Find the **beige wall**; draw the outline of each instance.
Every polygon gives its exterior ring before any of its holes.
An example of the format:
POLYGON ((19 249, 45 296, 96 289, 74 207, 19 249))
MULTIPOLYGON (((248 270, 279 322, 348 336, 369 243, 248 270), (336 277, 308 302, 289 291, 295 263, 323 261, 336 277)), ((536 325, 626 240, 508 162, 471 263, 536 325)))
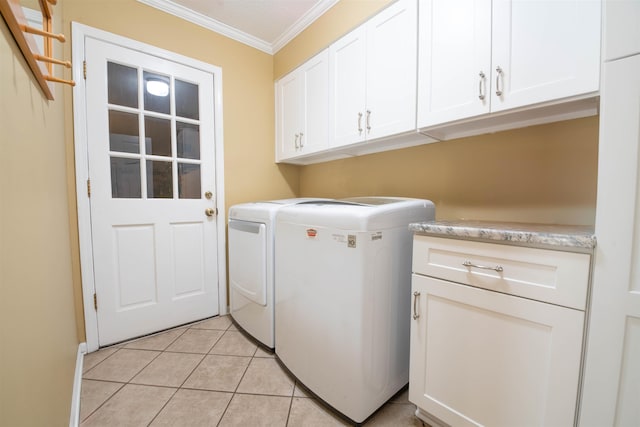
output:
POLYGON ((49 102, 42 95, 4 21, 0 19, 0 296, 0 426, 60 426, 68 424, 76 354, 78 344, 74 311, 70 248, 64 125, 64 89, 59 86, 54 89, 55 101, 49 102))
MULTIPOLYGON (((595 220, 597 167, 598 117, 587 118, 426 145, 401 150, 300 167, 300 196, 337 197, 364 195, 391 195, 427 198, 436 202, 437 219, 455 219, 459 218, 549 223, 563 223, 593 225, 595 220)), ((328 45, 389 2, 385 1, 371 1, 343 0, 274 56, 274 75, 277 79, 328 45)))
POLYGON ((302 63, 354 28, 388 4, 395 0, 342 0, 316 20, 313 24, 285 46, 274 56, 274 77, 276 80, 302 63))
POLYGON ((392 195, 431 199, 436 205, 437 219, 472 219, 593 225, 595 217, 598 117, 537 126, 524 129, 430 144, 416 147, 303 167, 300 179, 302 196, 341 197, 364 195, 392 195))
MULTIPOLYGON (((225 201, 227 210, 233 204, 253 200, 292 197, 299 192, 297 167, 288 165, 275 165, 274 160, 274 106, 273 61, 272 56, 140 3, 135 0, 64 0, 64 32, 70 35, 71 20, 159 47, 221 67, 223 75, 223 108, 225 171, 225 201)), ((76 217, 75 200, 71 202, 75 296, 78 310, 79 338, 84 339, 76 217)), ((72 116, 72 107, 70 102, 66 109, 67 125, 69 130, 67 139, 68 157, 73 163, 72 116)), ((74 192, 73 170, 69 170, 69 190, 74 192)), ((65 54, 70 59, 70 47, 66 46, 65 54)))

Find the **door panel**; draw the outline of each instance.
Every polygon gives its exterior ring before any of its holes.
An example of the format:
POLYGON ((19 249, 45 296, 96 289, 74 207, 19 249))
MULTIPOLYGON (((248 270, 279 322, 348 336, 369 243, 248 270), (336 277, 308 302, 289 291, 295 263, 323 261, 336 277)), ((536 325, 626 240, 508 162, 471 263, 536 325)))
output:
POLYGON ((86 42, 87 79, 86 88, 89 175, 91 182, 91 225, 94 259, 94 275, 98 306, 98 339, 101 346, 157 331, 218 314, 217 221, 215 214, 208 216, 205 211, 216 207, 216 197, 206 198, 203 193, 215 190, 214 85, 213 74, 116 45, 88 38, 86 42))
POLYGON ((155 266, 155 260, 152 253, 144 249, 153 246, 154 232, 153 225, 146 225, 136 226, 124 225, 113 227, 114 273, 116 292, 118 296, 116 310, 126 310, 147 304, 154 303, 156 299, 155 266))
POLYGON ((174 289, 173 298, 179 298, 202 294, 205 290, 205 279, 204 275, 205 267, 204 256, 193 256, 194 253, 199 254, 204 254, 204 229, 201 223, 171 223, 172 242, 171 246, 174 263, 174 289))

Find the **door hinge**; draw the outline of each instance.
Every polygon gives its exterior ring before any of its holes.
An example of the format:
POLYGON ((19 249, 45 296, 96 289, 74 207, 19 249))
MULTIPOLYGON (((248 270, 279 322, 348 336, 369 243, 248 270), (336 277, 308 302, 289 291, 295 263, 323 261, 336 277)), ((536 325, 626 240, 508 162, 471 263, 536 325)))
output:
POLYGON ((88 197, 91 197, 91 186, 90 179, 87 179, 87 191, 88 197))
POLYGON ((94 293, 93 298, 94 304, 94 308, 96 312, 98 308, 97 299, 97 295, 98 294, 94 293))
POLYGON ((86 81, 87 75, 87 65, 86 60, 83 60, 83 76, 86 81))

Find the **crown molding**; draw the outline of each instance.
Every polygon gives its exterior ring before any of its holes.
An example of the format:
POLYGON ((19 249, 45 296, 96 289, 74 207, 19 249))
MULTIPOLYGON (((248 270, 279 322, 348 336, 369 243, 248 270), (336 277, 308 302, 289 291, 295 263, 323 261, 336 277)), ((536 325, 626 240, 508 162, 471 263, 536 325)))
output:
POLYGON ((274 55, 276 53, 292 40, 337 3, 340 0, 323 0, 318 3, 290 27, 280 36, 275 40, 271 46, 274 55))
POLYGON ((273 55, 299 34, 329 9, 336 4, 339 0, 322 0, 312 8, 272 43, 266 41, 236 29, 228 25, 187 8, 176 3, 170 0, 136 0, 139 2, 155 8, 200 26, 257 49, 266 53, 273 55))

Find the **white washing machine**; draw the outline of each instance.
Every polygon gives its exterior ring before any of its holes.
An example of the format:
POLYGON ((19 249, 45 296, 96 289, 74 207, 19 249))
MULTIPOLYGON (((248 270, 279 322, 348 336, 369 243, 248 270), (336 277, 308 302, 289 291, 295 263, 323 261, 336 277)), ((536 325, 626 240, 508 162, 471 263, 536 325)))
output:
POLYGON ((274 229, 276 212, 282 207, 293 204, 327 199, 295 198, 239 204, 232 206, 229 210, 228 236, 229 266, 230 313, 232 317, 242 329, 269 348, 274 348, 274 229))
POLYGON ((408 383, 409 367, 409 352, 412 234, 408 228, 408 223, 433 220, 435 216, 435 205, 429 200, 376 197, 344 199, 333 202, 286 206, 279 210, 276 221, 276 300, 275 307, 276 355, 292 374, 321 399, 354 422, 361 423, 408 383))

